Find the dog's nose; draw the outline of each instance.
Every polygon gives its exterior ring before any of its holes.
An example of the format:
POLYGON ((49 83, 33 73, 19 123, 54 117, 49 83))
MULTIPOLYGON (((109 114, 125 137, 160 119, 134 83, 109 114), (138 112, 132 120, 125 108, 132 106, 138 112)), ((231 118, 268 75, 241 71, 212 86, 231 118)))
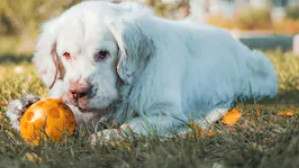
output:
POLYGON ((88 87, 74 88, 70 88, 70 89, 69 91, 73 99, 77 100, 77 99, 88 96, 88 94, 89 96, 91 92, 91 88, 89 85, 88 87))

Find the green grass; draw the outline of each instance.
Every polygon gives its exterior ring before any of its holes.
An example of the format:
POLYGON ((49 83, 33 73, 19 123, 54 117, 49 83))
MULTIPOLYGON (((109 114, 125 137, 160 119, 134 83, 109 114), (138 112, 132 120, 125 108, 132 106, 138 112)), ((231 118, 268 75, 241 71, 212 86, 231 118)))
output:
MULTIPOLYGON (((215 168, 234 167, 299 167, 299 116, 299 71, 299 59, 288 53, 282 53, 278 50, 276 51, 266 52, 275 65, 279 79, 279 96, 274 99, 267 99, 252 103, 248 102, 237 104, 237 108, 242 109, 242 116, 239 122, 234 126, 227 126, 220 123, 217 123, 210 128, 214 135, 202 138, 188 137, 175 137, 167 139, 160 139, 154 136, 150 137, 141 137, 133 141, 127 141, 121 142, 116 145, 114 143, 98 145, 93 150, 90 146, 88 137, 90 133, 84 129, 79 131, 65 142, 59 142, 55 144, 48 142, 44 146, 33 148, 29 146, 20 138, 19 133, 11 129, 6 119, 3 114, 0 126, 0 167, 151 167, 211 167, 215 168), (279 116, 278 112, 283 110, 291 110, 296 113, 292 116, 288 117, 284 116, 279 116), (29 162, 28 155, 34 156, 29 162)), ((44 85, 34 72, 34 66, 28 61, 31 56, 22 56, 8 55, 0 57, 0 106, 1 114, 5 113, 7 104, 10 100, 18 98, 30 92, 46 98, 47 91, 44 85)))

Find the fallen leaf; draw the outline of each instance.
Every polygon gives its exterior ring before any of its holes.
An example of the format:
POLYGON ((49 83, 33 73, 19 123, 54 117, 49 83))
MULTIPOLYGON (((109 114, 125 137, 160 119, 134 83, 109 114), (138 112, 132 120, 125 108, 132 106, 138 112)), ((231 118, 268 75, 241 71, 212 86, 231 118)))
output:
POLYGON ((128 151, 130 152, 131 151, 131 147, 130 147, 129 143, 123 141, 121 142, 122 141, 118 142, 113 141, 109 142, 109 145, 112 147, 118 148, 116 147, 120 148, 124 148, 128 151))
POLYGON ((192 124, 188 124, 188 127, 193 130, 195 131, 195 138, 200 138, 198 137, 205 138, 207 136, 212 136, 213 134, 214 133, 210 130, 208 131, 204 129, 199 126, 197 125, 199 124, 194 123, 192 124))
POLYGON ((255 110, 256 115, 259 116, 260 116, 260 111, 259 110, 255 110))
POLYGON ((7 104, 4 100, 0 100, 0 106, 7 106, 7 104))
POLYGON ((26 159, 31 162, 36 164, 37 163, 41 162, 42 160, 39 156, 34 153, 30 153, 28 152, 22 157, 25 159, 26 159))
POLYGON ((293 116, 294 115, 294 111, 290 110, 285 110, 287 111, 281 111, 277 114, 280 116, 293 116))
POLYGON ((252 144, 253 148, 263 151, 261 150, 263 149, 261 145, 255 142, 252 144))
POLYGON ((236 124, 240 118, 242 114, 241 114, 240 110, 239 112, 236 108, 231 109, 225 116, 224 116, 220 122, 224 124, 232 126, 236 124))

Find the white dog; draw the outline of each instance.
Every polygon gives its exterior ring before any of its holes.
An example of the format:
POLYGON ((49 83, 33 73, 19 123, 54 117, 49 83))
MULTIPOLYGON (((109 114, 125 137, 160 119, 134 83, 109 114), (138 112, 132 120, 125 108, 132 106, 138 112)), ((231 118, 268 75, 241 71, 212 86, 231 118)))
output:
MULTIPOLYGON (((250 50, 242 44, 231 37, 225 30, 204 24, 196 24, 183 21, 173 21, 157 17, 147 8, 134 3, 126 3, 116 4, 98 1, 87 1, 74 6, 61 15, 45 23, 37 43, 36 52, 33 60, 37 67, 38 73, 50 89, 50 97, 60 98, 70 105, 75 113, 78 124, 86 123, 94 126, 98 123, 108 123, 112 121, 124 124, 137 133, 146 135, 148 128, 155 129, 159 134, 163 134, 170 130, 177 130, 183 127, 190 119, 197 120, 202 124, 211 123, 217 120, 231 108, 237 98, 260 98, 266 96, 275 96, 277 92, 277 78, 272 64, 262 53, 250 50)), ((14 128, 19 129, 19 119, 26 106, 35 101, 36 97, 30 95, 19 100, 12 101, 8 108, 7 115, 10 119, 14 128)), ((112 130, 104 131, 108 135, 112 130)))

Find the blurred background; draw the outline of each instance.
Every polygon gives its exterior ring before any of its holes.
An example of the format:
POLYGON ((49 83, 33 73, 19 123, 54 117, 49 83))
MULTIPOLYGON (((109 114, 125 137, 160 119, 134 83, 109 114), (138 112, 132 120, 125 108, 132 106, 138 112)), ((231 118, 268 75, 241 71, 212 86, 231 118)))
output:
MULTIPOLYGON (((206 22, 229 30, 235 38, 239 39, 244 43, 253 48, 268 49, 274 49, 279 48, 283 51, 287 51, 292 50, 299 55, 299 51, 295 51, 299 47, 295 40, 296 33, 299 33, 299 0, 134 0, 143 3, 153 9, 156 14, 169 19, 187 19, 194 22, 201 23, 206 22)), ((34 50, 35 41, 39 31, 39 25, 43 22, 58 15, 66 9, 83 0, 49 0, 45 1, 39 0, 0 0, 0 54, 7 59, 12 58, 9 56, 22 55, 31 55, 34 50)), ((117 3, 122 0, 108 0, 117 3)))

